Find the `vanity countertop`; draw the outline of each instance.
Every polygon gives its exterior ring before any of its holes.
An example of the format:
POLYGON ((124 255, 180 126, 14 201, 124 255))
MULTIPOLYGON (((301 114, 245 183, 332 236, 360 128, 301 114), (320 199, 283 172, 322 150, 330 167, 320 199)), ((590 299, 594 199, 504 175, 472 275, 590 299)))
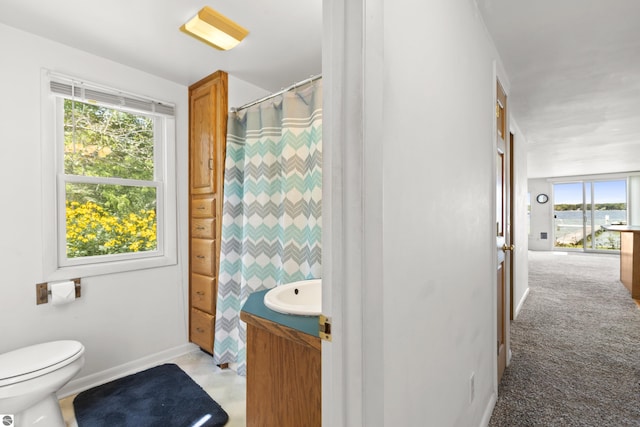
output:
POLYGON ((241 311, 270 321, 290 328, 295 330, 315 337, 319 337, 319 316, 306 316, 283 314, 270 309, 264 305, 264 295, 270 290, 257 291, 250 295, 243 306, 241 311))
POLYGON ((640 226, 619 225, 609 225, 607 226, 603 226, 603 228, 609 231, 618 231, 623 232, 640 231, 640 226))

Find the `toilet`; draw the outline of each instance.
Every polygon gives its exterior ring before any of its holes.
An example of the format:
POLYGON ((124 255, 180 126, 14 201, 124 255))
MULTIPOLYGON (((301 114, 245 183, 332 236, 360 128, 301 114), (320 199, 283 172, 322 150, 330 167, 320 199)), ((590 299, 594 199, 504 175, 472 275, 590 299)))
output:
POLYGON ((23 427, 33 426, 48 427, 64 427, 65 423, 63 419, 56 392, 75 376, 80 370, 84 364, 84 346, 79 342, 71 340, 63 340, 44 343, 18 349, 0 355, 0 415, 13 415, 14 419, 13 425, 23 427))

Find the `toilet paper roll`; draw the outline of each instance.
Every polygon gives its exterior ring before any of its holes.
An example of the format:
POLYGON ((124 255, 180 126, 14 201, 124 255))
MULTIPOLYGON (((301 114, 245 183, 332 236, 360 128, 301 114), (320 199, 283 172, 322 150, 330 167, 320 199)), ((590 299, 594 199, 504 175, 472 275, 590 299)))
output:
POLYGON ((51 284, 51 299, 52 305, 62 305, 67 304, 75 300, 75 283, 72 281, 68 281, 64 282, 55 283, 51 284))

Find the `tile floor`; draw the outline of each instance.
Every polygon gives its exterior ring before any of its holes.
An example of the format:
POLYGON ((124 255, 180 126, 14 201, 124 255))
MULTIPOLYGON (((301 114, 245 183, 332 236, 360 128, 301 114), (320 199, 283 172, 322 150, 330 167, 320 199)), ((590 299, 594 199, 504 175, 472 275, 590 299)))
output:
MULTIPOLYGON (((240 376, 230 369, 222 370, 215 365, 211 356, 201 351, 197 351, 180 357, 170 362, 176 364, 182 369, 212 397, 229 415, 229 421, 225 427, 246 427, 246 412, 245 408, 246 396, 245 377, 240 376)), ((75 394, 60 400, 63 416, 68 427, 77 427, 72 404, 75 394)))

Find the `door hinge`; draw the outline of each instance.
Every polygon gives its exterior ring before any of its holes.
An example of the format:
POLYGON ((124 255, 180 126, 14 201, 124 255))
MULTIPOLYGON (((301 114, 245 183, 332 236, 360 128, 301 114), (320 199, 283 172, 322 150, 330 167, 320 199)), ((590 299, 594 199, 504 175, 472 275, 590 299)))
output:
POLYGON ((331 318, 325 316, 321 314, 319 316, 319 337, 323 340, 331 342, 332 340, 331 322, 331 318))

